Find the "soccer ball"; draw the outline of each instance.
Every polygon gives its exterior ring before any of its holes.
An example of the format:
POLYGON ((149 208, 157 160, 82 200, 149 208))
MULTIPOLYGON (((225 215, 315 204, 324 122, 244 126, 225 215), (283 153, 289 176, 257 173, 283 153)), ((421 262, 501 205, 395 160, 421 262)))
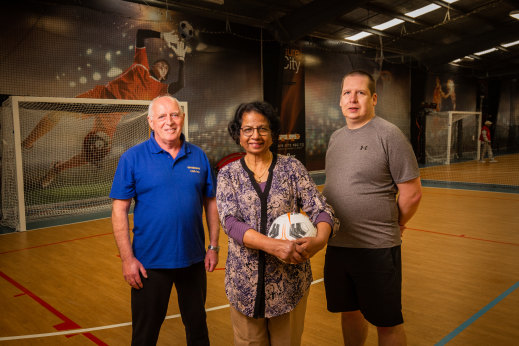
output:
POLYGON ((299 213, 286 213, 275 219, 268 232, 268 237, 287 240, 295 240, 304 237, 315 237, 318 232, 310 220, 306 215, 299 213))
POLYGON ((179 34, 184 40, 188 40, 192 38, 194 34, 194 30, 192 26, 189 22, 185 21, 181 21, 179 24, 179 31, 178 29, 179 34))
POLYGON ((110 136, 104 132, 100 131, 96 132, 92 131, 85 136, 83 143, 83 151, 87 161, 93 164, 99 163, 111 150, 111 146, 112 142, 110 136))

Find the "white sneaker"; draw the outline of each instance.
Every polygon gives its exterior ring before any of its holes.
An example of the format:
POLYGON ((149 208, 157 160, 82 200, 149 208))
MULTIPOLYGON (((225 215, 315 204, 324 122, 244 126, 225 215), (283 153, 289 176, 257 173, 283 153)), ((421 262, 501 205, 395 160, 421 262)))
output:
POLYGON ((495 163, 499 161, 496 161, 498 160, 492 159, 488 162, 495 163))

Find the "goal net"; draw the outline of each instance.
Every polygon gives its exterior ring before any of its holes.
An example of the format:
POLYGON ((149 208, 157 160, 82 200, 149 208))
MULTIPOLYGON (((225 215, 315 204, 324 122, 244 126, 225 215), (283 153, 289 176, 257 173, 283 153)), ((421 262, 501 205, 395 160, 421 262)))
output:
POLYGON ((426 163, 435 164, 448 164, 456 162, 479 159, 480 149, 479 135, 481 128, 481 112, 459 111, 449 111, 447 112, 431 112, 426 115, 425 134, 425 151, 426 163))
MULTIPOLYGON (((146 116, 150 101, 70 98, 22 97, 14 96, 3 102, 1 127, 3 140, 2 155, 1 197, 2 225, 20 231, 27 230, 27 224, 38 225, 46 222, 60 220, 57 224, 68 223, 80 216, 85 218, 103 216, 109 216, 112 201, 108 197, 116 167, 121 154, 131 147, 148 139, 150 133, 146 116)), ((187 135, 187 102, 180 103, 186 115, 183 133, 187 135)))

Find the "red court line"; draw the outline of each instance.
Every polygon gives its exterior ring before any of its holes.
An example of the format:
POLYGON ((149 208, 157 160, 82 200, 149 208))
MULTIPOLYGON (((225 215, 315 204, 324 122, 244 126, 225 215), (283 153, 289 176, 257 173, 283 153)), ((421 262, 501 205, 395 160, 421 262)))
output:
POLYGON ((496 243, 508 245, 519 246, 519 244, 517 243, 508 242, 492 240, 488 239, 479 238, 463 235, 465 234, 453 234, 441 232, 425 230, 406 227, 406 230, 411 230, 429 233, 442 235, 461 238, 473 240, 475 240, 487 242, 496 243))
POLYGON ((107 233, 101 234, 88 236, 80 238, 71 239, 52 243, 44 244, 39 245, 30 247, 12 250, 7 251, 3 252, 0 252, 0 255, 10 253, 22 251, 38 248, 55 245, 65 243, 92 238, 102 236, 110 235, 113 233, 109 232, 111 233, 107 233))
MULTIPOLYGON (((0 272, 0 276, 17 288, 30 297, 42 306, 47 310, 63 321, 63 323, 53 326, 56 330, 61 331, 76 329, 80 329, 82 327, 67 317, 52 306, 23 286, 11 278, 1 271, 0 272)), ((98 345, 108 345, 90 333, 81 333, 86 337, 98 345)), ((74 335, 74 334, 70 335, 67 335, 68 338, 74 335)))

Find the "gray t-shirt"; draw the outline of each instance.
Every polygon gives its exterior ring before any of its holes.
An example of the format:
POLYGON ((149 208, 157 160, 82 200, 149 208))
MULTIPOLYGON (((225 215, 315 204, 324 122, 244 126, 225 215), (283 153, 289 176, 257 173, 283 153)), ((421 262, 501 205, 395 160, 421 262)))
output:
POLYGON ((398 127, 383 119, 376 116, 361 128, 351 130, 346 126, 334 132, 330 138, 326 156, 326 181, 323 193, 334 210, 340 221, 340 227, 335 237, 327 243, 332 246, 359 248, 388 248, 401 244, 400 231, 398 224, 398 208, 396 203, 397 185, 419 177, 419 168, 410 143, 398 127))

